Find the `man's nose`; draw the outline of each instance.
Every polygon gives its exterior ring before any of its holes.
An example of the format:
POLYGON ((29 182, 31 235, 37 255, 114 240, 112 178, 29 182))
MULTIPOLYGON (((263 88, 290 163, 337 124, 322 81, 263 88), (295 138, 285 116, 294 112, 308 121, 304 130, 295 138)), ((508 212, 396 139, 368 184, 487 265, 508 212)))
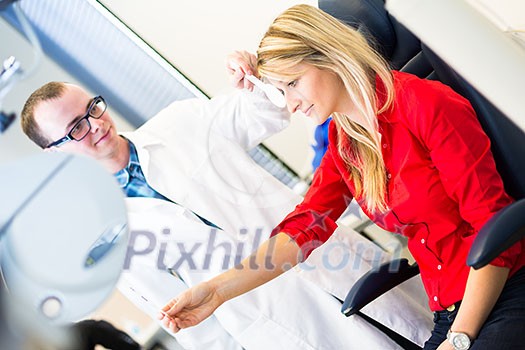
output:
POLYGON ((97 119, 90 116, 89 121, 91 125, 91 130, 89 130, 93 133, 96 133, 101 127, 104 123, 104 122, 105 121, 100 118, 97 119))

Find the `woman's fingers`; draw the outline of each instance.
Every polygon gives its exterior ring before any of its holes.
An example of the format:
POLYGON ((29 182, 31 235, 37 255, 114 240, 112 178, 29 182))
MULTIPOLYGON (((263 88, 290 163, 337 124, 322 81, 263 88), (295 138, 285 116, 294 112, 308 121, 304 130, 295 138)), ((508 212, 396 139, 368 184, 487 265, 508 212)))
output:
POLYGON ((193 287, 185 291, 175 298, 172 299, 162 307, 157 318, 162 321, 164 325, 173 332, 177 332, 181 329, 190 327, 196 325, 206 318, 211 315, 216 308, 218 303, 214 300, 214 290, 204 283, 193 287))
POLYGON ((255 65, 256 59, 254 55, 246 51, 235 51, 227 56, 226 64, 227 70, 231 77, 232 84, 235 88, 253 90, 253 84, 246 79, 244 79, 245 75, 255 75, 255 65))

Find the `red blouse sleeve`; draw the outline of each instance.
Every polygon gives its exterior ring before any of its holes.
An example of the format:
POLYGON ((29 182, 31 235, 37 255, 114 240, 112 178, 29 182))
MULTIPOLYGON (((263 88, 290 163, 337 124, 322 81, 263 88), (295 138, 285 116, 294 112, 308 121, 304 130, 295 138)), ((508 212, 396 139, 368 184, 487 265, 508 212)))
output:
MULTIPOLYGON (((337 226, 336 221, 347 207, 353 198, 351 193, 340 173, 335 163, 334 154, 337 150, 333 145, 335 141, 331 140, 329 146, 318 169, 315 173, 312 183, 304 199, 273 231, 273 235, 283 232, 290 236, 301 248, 303 255, 303 259, 306 259, 313 249, 317 248, 329 238, 337 226)), ((330 133, 335 132, 335 128, 331 128, 330 133)))
MULTIPOLYGON (((430 88, 423 86, 417 88, 418 98, 411 102, 419 107, 421 112, 413 122, 417 136, 428 149, 433 163, 438 170, 443 184, 449 196, 458 203, 461 217, 470 223, 477 233, 485 223, 491 217, 499 210, 513 201, 505 192, 501 177, 497 171, 490 147, 490 140, 482 129, 473 109, 468 101, 454 92, 449 87, 431 81, 430 88)), ((491 264, 498 266, 512 267, 521 252, 521 243, 517 243, 499 256, 491 264)))

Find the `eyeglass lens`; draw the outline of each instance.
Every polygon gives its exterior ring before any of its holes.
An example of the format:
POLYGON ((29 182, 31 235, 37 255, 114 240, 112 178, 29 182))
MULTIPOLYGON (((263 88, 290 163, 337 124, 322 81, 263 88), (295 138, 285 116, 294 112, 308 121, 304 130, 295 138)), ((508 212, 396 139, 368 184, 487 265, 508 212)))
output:
MULTIPOLYGON (((71 131, 71 137, 76 140, 80 140, 84 138, 88 133, 91 128, 91 126, 87 116, 81 119, 74 127, 71 131)), ((106 105, 104 101, 100 98, 93 102, 95 103, 91 107, 88 112, 89 117, 97 119, 102 116, 106 109, 106 105)))
POLYGON ((98 98, 92 106, 88 113, 90 116, 97 119, 100 118, 106 109, 106 105, 104 101, 100 98, 98 98))

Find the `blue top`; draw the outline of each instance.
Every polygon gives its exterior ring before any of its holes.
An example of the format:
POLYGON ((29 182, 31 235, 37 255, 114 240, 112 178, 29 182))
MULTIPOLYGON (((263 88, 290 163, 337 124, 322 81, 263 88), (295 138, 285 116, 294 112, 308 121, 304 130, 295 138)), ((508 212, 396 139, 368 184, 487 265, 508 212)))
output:
POLYGON ((315 152, 312 164, 314 172, 320 164, 323 157, 327 150, 328 146, 328 128, 331 118, 328 118, 323 124, 319 125, 315 128, 314 134, 314 138, 317 144, 311 146, 315 152))

